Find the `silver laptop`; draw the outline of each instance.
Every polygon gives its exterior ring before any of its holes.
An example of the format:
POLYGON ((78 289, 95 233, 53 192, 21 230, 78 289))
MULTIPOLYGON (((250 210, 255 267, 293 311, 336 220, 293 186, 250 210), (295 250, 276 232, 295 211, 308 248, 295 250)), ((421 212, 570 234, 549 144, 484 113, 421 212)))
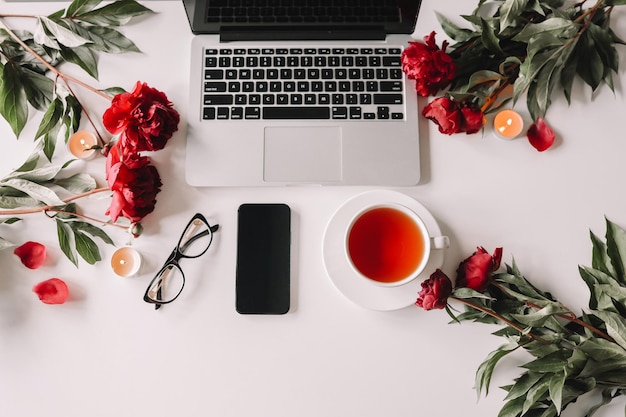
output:
POLYGON ((401 70, 400 55, 413 33, 421 0, 183 0, 194 38, 192 48, 190 88, 190 109, 186 147, 186 180, 192 186, 271 186, 297 184, 401 186, 418 184, 420 168, 417 100, 413 85, 407 81, 401 70))

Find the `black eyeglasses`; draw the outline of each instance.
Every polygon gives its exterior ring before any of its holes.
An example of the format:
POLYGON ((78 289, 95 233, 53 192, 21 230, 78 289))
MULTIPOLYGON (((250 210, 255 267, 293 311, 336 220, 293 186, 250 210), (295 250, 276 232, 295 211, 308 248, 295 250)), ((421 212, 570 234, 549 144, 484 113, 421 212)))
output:
POLYGON ((213 239, 213 233, 219 229, 219 225, 210 226, 203 214, 196 213, 186 226, 175 248, 169 256, 161 269, 155 276, 150 283, 144 295, 144 301, 155 305, 155 309, 159 309, 164 304, 170 303, 176 299, 182 291, 185 283, 185 276, 179 264, 180 258, 196 258, 202 255, 207 251, 211 244, 213 239))

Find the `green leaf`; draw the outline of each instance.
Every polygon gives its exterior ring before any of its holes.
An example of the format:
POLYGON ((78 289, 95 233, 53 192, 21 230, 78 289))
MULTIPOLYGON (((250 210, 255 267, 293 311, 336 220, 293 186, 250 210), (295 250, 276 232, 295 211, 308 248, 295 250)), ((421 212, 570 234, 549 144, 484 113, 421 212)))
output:
POLYGON ((48 205, 61 205, 65 204, 52 190, 44 186, 38 184, 34 182, 17 178, 12 178, 0 181, 0 186, 6 186, 23 192, 36 200, 48 205))
POLYGON ((39 161, 40 155, 40 154, 37 150, 30 155, 27 159, 20 167, 16 169, 16 172, 27 172, 33 170, 37 165, 39 161))
POLYGON ((35 168, 29 171, 25 172, 21 172, 17 171, 4 178, 6 179, 15 178, 20 179, 41 183, 49 181, 55 178, 58 173, 63 169, 63 165, 53 164, 49 164, 38 168, 35 168))
POLYGON ((590 231, 590 236, 592 243, 593 250, 592 253, 592 266, 593 268, 601 271, 610 276, 615 276, 615 271, 612 265, 611 260, 607 252, 607 245, 596 235, 590 231))
POLYGON ((47 134, 54 128, 57 126, 62 116, 64 111, 64 107, 63 103, 60 98, 57 97, 49 106, 43 116, 38 129, 35 135, 35 139, 39 138, 47 134))
POLYGON ((33 107, 39 111, 45 111, 52 101, 54 84, 53 80, 26 67, 22 67, 22 83, 28 101, 33 107))
POLYGON ((83 46, 70 48, 62 47, 61 50, 61 54, 66 61, 73 63, 81 67, 86 72, 95 79, 98 79, 98 74, 97 61, 93 51, 89 47, 83 46))
POLYGON ((521 397, 525 397, 529 389, 542 377, 542 373, 527 371, 522 374, 516 381, 509 391, 504 400, 509 400, 521 397))
POLYGON ((76 252, 73 245, 74 234, 71 228, 66 224, 62 220, 56 219, 57 231, 59 244, 62 251, 71 262, 78 268, 78 260, 76 252))
POLYGON ((546 374, 533 386, 528 390, 522 409, 522 415, 535 406, 537 402, 544 398, 545 394, 548 392, 549 388, 550 381, 552 376, 550 374, 546 374))
POLYGON ((481 39, 484 46, 489 50, 495 53, 504 54, 501 48, 498 37, 496 36, 494 28, 490 25, 488 21, 482 18, 480 19, 481 29, 481 39))
POLYGON ((562 410, 563 390, 566 379, 565 373, 555 373, 550 379, 548 385, 548 389, 550 397, 554 405, 557 410, 562 410))
POLYGON ((613 312, 596 310, 591 312, 605 323, 608 335, 614 339, 616 343, 620 345, 622 348, 626 349, 626 319, 618 314, 613 312))
POLYGON ((456 297, 462 299, 470 299, 474 298, 485 299, 492 299, 491 297, 483 293, 481 293, 472 289, 464 287, 454 289, 453 294, 456 297))
POLYGON ((587 285, 590 291, 589 308, 608 311, 615 311, 613 304, 612 299, 603 292, 597 289, 597 284, 610 284, 619 286, 619 283, 610 276, 601 271, 587 267, 579 266, 579 272, 581 277, 587 285))
POLYGON ((55 180, 54 182, 58 185, 73 193, 78 194, 93 190, 97 186, 95 179, 91 175, 84 173, 78 173, 74 175, 67 178, 55 180))
POLYGON ((73 17, 80 14, 88 12, 94 9, 97 5, 101 3, 101 0, 74 0, 67 8, 64 17, 73 17))
POLYGON ((553 315, 558 314, 566 313, 568 311, 561 306, 555 303, 550 303, 545 307, 539 310, 530 313, 522 314, 512 314, 511 316, 520 323, 524 325, 538 328, 544 326, 545 322, 553 317, 553 315))
POLYGON ((500 411, 497 417, 519 417, 523 407, 525 401, 525 397, 519 397, 512 400, 507 401, 500 411))
POLYGON ((75 241, 76 249, 78 253, 88 264, 92 265, 101 260, 101 256, 97 245, 90 237, 83 233, 79 230, 73 228, 74 232, 74 237, 75 241))
POLYGON ((509 27, 514 25, 516 20, 520 17, 527 5, 529 0, 505 0, 499 8, 500 18, 500 32, 509 27))
POLYGON ((452 22, 444 16, 437 12, 435 12, 436 16, 441 27, 444 32, 447 35, 455 41, 459 43, 464 42, 470 40, 474 36, 473 32, 467 29, 463 29, 459 27, 452 22))
POLYGON ((151 13, 153 11, 133 0, 119 0, 97 9, 74 16, 75 19, 90 23, 94 25, 107 26, 120 26, 129 22, 132 17, 139 16, 147 13, 151 13))
POLYGON ((8 63, 1 67, 2 71, 2 77, 0 77, 0 113, 9 124, 16 137, 19 137, 28 119, 28 111, 26 95, 17 69, 11 64, 8 63))
POLYGON ((512 352, 517 348, 517 345, 503 345, 496 350, 490 353, 486 359, 480 365, 477 370, 475 378, 476 382, 476 390, 479 395, 484 390, 487 396, 489 392, 489 387, 494 369, 500 359, 512 352))
POLYGON ((521 366, 527 369, 538 372, 545 373, 549 373, 560 372, 564 371, 569 355, 565 352, 560 350, 552 353, 543 357, 536 359, 521 366))
POLYGON ((24 207, 36 207, 40 205, 39 201, 36 200, 29 197, 19 196, 8 196, 0 195, 0 208, 5 209, 14 209, 24 207))
POLYGON ((606 219, 606 235, 607 253, 610 259, 616 274, 615 277, 621 284, 626 285, 626 277, 625 273, 626 267, 626 232, 616 224, 606 219))
POLYGON ((68 48, 76 48, 90 42, 90 40, 82 37, 54 21, 44 16, 39 16, 38 19, 47 32, 45 33, 50 33, 58 44, 62 45, 68 48))
POLYGON ((513 39, 514 41, 528 43, 535 37, 542 37, 548 34, 556 36, 563 39, 569 39, 576 35, 578 31, 576 24, 574 24, 572 20, 558 17, 554 17, 545 20, 539 23, 528 23, 513 39))
POLYGON ((82 231, 87 233, 102 240, 107 244, 114 245, 114 243, 110 237, 101 229, 89 223, 80 221, 73 221, 72 224, 73 229, 82 231))
POLYGON ((139 48, 129 39, 115 29, 101 26, 94 26, 89 28, 88 37, 94 43, 93 47, 98 50, 109 53, 140 52, 139 48))

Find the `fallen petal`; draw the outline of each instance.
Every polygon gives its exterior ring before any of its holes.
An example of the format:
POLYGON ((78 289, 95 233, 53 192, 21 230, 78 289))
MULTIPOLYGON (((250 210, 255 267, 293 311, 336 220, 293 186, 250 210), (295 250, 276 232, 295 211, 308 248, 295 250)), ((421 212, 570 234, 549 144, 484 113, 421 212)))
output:
POLYGON ((48 304, 63 304, 67 300, 69 292, 66 283, 62 280, 58 278, 51 278, 36 284, 33 288, 33 292, 35 292, 43 303, 48 304))
POLYGON ((36 269, 40 267, 44 262, 46 258, 46 249, 44 245, 38 242, 28 241, 14 250, 14 254, 19 257, 24 266, 30 269, 36 269))
POLYGON ((555 139, 555 135, 553 131, 545 122, 540 116, 529 128, 527 132, 527 136, 530 143, 537 151, 542 152, 546 150, 551 147, 555 139))

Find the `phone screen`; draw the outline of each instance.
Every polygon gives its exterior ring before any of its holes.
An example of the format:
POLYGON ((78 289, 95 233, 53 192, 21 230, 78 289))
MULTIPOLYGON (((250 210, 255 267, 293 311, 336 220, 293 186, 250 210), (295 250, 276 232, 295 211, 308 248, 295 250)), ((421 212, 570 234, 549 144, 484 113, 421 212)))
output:
POLYGON ((284 204, 242 204, 238 211, 236 288, 236 310, 242 314, 284 314, 288 312, 290 307, 290 254, 291 232, 291 215, 290 208, 284 204))

